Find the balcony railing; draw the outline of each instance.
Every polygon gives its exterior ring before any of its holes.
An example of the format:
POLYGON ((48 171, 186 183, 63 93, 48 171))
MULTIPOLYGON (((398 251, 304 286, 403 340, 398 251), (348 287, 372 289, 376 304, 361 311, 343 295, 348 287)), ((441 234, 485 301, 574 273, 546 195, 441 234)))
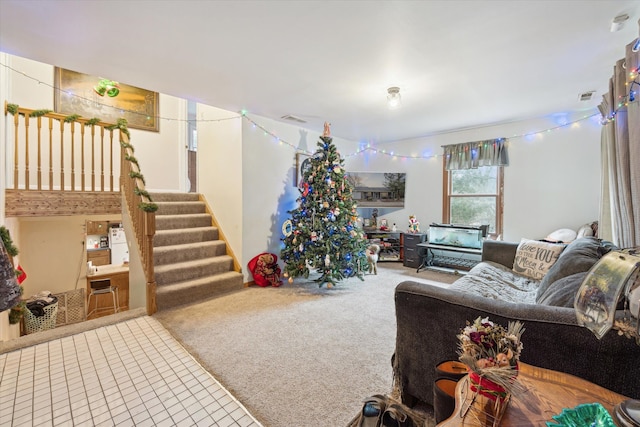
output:
POLYGON ((7 126, 7 149, 6 198, 5 213, 6 217, 108 214, 121 214, 123 200, 126 205, 140 253, 146 279, 147 313, 152 314, 156 311, 155 298, 156 287, 153 264, 153 237, 155 233, 155 208, 145 188, 145 184, 131 146, 128 131, 123 123, 113 124, 71 115, 67 116, 44 110, 32 110, 5 103, 5 115, 12 113, 14 126, 7 126))

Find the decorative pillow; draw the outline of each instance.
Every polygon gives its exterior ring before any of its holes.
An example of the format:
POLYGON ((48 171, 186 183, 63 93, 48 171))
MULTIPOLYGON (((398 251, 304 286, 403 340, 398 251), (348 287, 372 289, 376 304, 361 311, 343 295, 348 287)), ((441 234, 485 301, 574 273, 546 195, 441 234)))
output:
POLYGON ((599 259, 602 256, 609 251, 600 240, 594 237, 586 237, 577 239, 569 244, 561 254, 556 262, 549 270, 542 280, 538 289, 536 300, 539 304, 541 296, 545 293, 546 289, 556 281, 573 274, 588 271, 599 259))
POLYGON ((577 235, 576 231, 569 229, 560 229, 553 232, 548 235, 544 240, 550 242, 567 243, 571 242, 575 240, 577 235))
POLYGON ((576 294, 588 272, 583 272, 570 275, 556 281, 547 288, 543 294, 538 296, 537 301, 538 304, 573 308, 576 294))
POLYGON ((541 280, 557 260, 560 254, 564 249, 566 245, 526 239, 523 238, 517 248, 513 266, 513 271, 519 274, 534 280, 541 280))

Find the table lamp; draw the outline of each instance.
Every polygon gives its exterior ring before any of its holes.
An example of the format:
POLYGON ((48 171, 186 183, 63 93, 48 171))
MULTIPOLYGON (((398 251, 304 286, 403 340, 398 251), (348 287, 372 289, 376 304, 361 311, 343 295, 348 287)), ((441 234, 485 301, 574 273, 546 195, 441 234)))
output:
MULTIPOLYGON (((613 326, 629 338, 635 339, 640 346, 640 296, 633 292, 636 288, 640 289, 640 258, 638 249, 625 249, 610 252, 604 256, 589 270, 578 291, 574 304, 578 323, 592 331, 600 340, 613 326), (621 296, 624 296, 624 317, 616 319, 616 309, 621 296), (635 310, 633 314, 629 312, 629 304, 635 310)), ((617 405, 614 409, 614 416, 621 427, 627 427, 640 426, 640 400, 628 399, 617 405)))

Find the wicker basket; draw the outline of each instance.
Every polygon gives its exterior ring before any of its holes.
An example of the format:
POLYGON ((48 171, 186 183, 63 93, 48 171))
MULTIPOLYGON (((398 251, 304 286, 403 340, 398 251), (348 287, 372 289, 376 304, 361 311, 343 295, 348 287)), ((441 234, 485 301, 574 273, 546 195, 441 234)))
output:
POLYGON ((85 306, 86 302, 85 297, 85 289, 81 288, 74 290, 56 294, 53 295, 58 298, 58 309, 57 314, 56 327, 79 322, 86 320, 86 310, 85 306))
POLYGON ((34 316, 29 309, 24 311, 24 322, 26 335, 37 332, 55 328, 56 324, 58 307, 58 302, 48 305, 43 308, 45 314, 42 316, 34 316))

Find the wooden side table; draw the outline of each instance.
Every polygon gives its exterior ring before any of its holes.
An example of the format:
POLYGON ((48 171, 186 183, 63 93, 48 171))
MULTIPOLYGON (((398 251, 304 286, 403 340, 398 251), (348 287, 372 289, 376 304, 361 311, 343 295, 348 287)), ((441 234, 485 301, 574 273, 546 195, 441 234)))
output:
MULTIPOLYGON (((553 421, 552 416, 559 414, 565 408, 571 408, 584 403, 601 403, 613 417, 613 406, 628 398, 582 379, 568 374, 520 363, 518 380, 524 387, 526 391, 519 396, 512 396, 502 419, 501 426, 517 427, 544 426, 547 421, 553 421)), ((438 425, 438 427, 483 426, 492 425, 485 418, 476 402, 469 410, 463 419, 460 415, 460 409, 469 405, 472 394, 468 392, 468 376, 464 376, 458 383, 456 390, 456 406, 452 416, 438 425), (461 400, 465 397, 465 403, 461 400)))

